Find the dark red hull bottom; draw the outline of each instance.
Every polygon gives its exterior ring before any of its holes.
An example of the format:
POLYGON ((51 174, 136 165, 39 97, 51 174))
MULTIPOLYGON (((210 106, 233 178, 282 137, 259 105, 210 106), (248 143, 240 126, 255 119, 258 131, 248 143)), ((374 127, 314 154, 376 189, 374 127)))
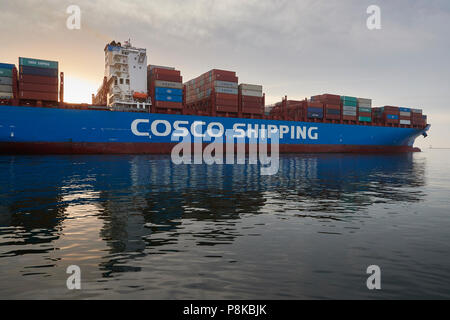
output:
MULTIPOLYGON (((16 142, 0 142, 0 154, 170 154, 175 143, 70 143, 26 142, 22 143, 16 142)), ((347 145, 299 145, 285 144, 279 146, 280 153, 395 153, 420 152, 420 149, 408 146, 369 146, 347 145)))

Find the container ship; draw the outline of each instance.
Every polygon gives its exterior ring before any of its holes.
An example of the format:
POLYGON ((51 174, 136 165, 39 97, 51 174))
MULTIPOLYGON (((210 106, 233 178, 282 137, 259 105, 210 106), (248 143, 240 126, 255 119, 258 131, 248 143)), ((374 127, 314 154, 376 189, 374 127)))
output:
POLYGON ((92 104, 73 104, 64 102, 64 73, 59 71, 59 62, 20 57, 17 65, 0 63, 0 154, 169 154, 176 142, 173 138, 175 132, 184 132, 195 137, 201 137, 215 129, 215 136, 224 135, 227 130, 240 131, 248 146, 252 134, 268 130, 279 133, 279 150, 284 153, 325 152, 412 152, 421 150, 414 147, 415 139, 422 135, 426 137, 430 126, 422 110, 401 106, 389 106, 373 107, 371 99, 331 94, 322 94, 299 100, 289 100, 286 95, 277 103, 266 106, 263 86, 256 84, 240 83, 235 71, 214 69, 184 83, 180 70, 171 67, 147 64, 147 49, 133 47, 129 41, 122 43, 113 41, 105 46, 105 72, 102 83, 96 94, 92 94, 92 104))

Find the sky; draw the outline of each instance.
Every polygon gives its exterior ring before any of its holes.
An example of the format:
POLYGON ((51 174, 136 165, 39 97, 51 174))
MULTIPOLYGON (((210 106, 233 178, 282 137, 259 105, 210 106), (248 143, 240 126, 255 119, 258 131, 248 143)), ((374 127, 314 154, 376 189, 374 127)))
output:
POLYGON ((240 82, 264 85, 267 104, 276 102, 286 95, 291 99, 303 99, 312 95, 327 93, 372 98, 374 106, 390 105, 424 109, 432 126, 428 139, 417 139, 417 145, 423 148, 434 147, 450 147, 450 20, 450 0, 411 0, 381 1, 369 0, 183 0, 72 0, 1 0, 0 5, 0 62, 18 64, 18 56, 60 61, 60 71, 65 72, 65 100, 69 102, 91 102, 91 94, 96 92, 102 80, 104 71, 104 46, 113 39, 120 42, 130 38, 133 46, 147 48, 148 64, 174 66, 181 71, 185 82, 213 68, 236 71, 240 82), (81 29, 67 29, 66 22, 70 15, 66 11, 70 5, 77 5, 81 11, 81 29), (381 13, 381 29, 371 30, 367 27, 369 5, 378 5, 381 13))

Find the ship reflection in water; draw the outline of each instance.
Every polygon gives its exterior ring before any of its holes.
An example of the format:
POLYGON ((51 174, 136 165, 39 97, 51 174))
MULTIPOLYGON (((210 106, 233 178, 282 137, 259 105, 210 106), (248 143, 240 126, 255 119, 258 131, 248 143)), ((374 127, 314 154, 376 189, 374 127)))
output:
POLYGON ((280 160, 280 170, 276 176, 261 176, 258 165, 174 165, 168 156, 92 156, 0 157, 0 294, 1 298, 183 298, 265 298, 284 299, 307 298, 363 298, 374 296, 365 286, 367 265, 378 264, 388 270, 383 276, 385 290, 377 296, 387 297, 444 296, 449 292, 435 292, 431 290, 442 265, 437 265, 436 273, 424 284, 420 284, 422 257, 432 264, 442 248, 426 249, 432 242, 433 232, 425 231, 431 222, 421 208, 425 208, 427 159, 422 155, 284 155, 280 160), (82 291, 69 291, 66 287, 66 267, 77 264, 82 269, 82 291))

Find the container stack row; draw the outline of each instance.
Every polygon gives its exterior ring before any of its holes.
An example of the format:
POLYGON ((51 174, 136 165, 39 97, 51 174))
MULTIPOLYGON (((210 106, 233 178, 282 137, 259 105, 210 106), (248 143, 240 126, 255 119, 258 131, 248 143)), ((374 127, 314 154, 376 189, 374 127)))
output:
POLYGON ((324 112, 325 110, 324 115, 326 120, 340 120, 341 118, 341 100, 339 95, 325 94, 321 95, 311 97, 311 101, 314 102, 319 102, 323 104, 324 112))
POLYGON ((376 121, 385 124, 392 125, 415 126, 424 126, 427 124, 426 119, 421 109, 413 109, 404 107, 390 106, 386 106, 379 108, 374 108, 374 117, 376 121))
POLYGON ((30 100, 36 100, 54 102, 58 102, 58 62, 53 61, 25 58, 20 57, 19 60, 19 99, 30 100))
POLYGON ((357 98, 358 102, 358 121, 360 122, 367 123, 371 123, 372 121, 372 101, 371 99, 361 98, 357 98))
POLYGON ((342 108, 342 119, 344 120, 353 121, 357 121, 357 114, 358 100, 356 97, 346 96, 341 96, 342 108))
POLYGON ((14 79, 17 79, 17 71, 14 65, 12 64, 8 64, 0 63, 0 99, 13 99, 15 95, 14 91, 15 89, 14 83, 14 79))
POLYGON ((425 115, 423 115, 423 113, 422 109, 411 109, 411 124, 414 126, 425 126, 427 123, 427 116, 425 115))
POLYGON ((147 71, 147 77, 148 93, 151 98, 153 106, 153 112, 176 113, 180 113, 183 108, 183 88, 181 72, 171 67, 165 67, 149 65, 147 71))
POLYGON ((263 92, 263 88, 261 85, 243 84, 239 84, 239 109, 241 116, 250 118, 255 117, 262 117, 264 113, 264 109, 265 101, 263 92))
POLYGON ((214 115, 237 116, 239 110, 238 95, 238 78, 235 72, 223 70, 214 69, 196 78, 189 81, 184 84, 185 88, 186 106, 189 109, 199 114, 208 115, 214 115))

